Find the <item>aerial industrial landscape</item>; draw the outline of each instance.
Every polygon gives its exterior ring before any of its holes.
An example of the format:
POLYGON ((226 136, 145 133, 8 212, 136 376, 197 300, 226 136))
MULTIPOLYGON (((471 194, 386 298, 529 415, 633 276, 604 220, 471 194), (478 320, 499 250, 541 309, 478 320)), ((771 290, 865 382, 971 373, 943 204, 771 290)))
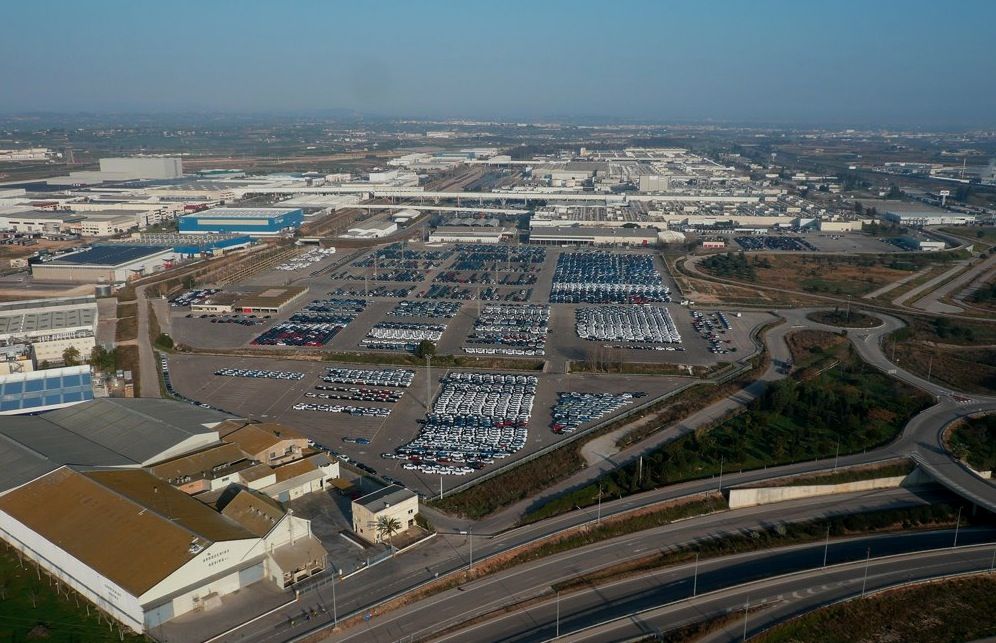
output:
MULTIPOLYGON (((408 14, 410 30, 391 24, 399 65, 391 74, 371 57, 368 79, 343 76, 348 92, 330 98, 306 70, 259 68, 269 83, 223 82, 212 62, 190 78, 186 50, 159 71, 119 56, 111 66, 122 85, 72 85, 77 107, 51 107, 48 52, 31 52, 0 71, 13 99, 0 116, 0 637, 8 640, 209 642, 352 641, 972 641, 996 635, 996 195, 996 95, 979 89, 972 112, 904 102, 896 80, 866 112, 829 90, 797 114, 759 93, 724 112, 647 92, 654 82, 626 84, 636 100, 602 103, 573 69, 564 73, 590 111, 539 94, 530 107, 531 70, 493 71, 521 106, 467 69, 488 66, 476 49, 464 63, 440 61, 433 91, 373 87, 432 75, 404 58, 403 43, 441 8, 431 3, 408 14), (174 106, 138 81, 158 73, 166 88, 201 88, 174 106), (285 92, 283 75, 307 74, 298 95, 285 92)), ((98 36, 139 18, 101 1, 72 33, 97 37, 83 57, 119 55, 124 45, 98 36)), ((274 7, 249 2, 244 16, 205 7, 205 23, 265 33, 274 7)), ((945 54, 972 58, 972 78, 986 78, 995 58, 976 55, 976 25, 945 54)), ((736 62, 703 57, 713 87, 736 85, 736 62)), ((214 41, 184 36, 219 56, 242 54, 241 41, 223 29, 214 41)), ((366 25, 367 8, 311 6, 317 16, 366 25)), ((684 50, 677 37, 639 44, 645 63, 684 50)), ((592 15, 553 18, 546 6, 532 14, 538 24, 594 25, 592 15)), ((784 73, 785 88, 816 97, 812 78, 784 73)), ((655 17, 632 27, 643 35, 665 20, 656 3, 635 3, 655 17)), ((156 34, 172 21, 150 5, 138 11, 156 34)), ((891 53, 879 64, 906 79, 909 60, 891 53)), ((830 58, 805 64, 836 71, 839 51, 818 37, 830 58)), ((76 12, 67 5, 47 18, 57 30, 76 12)), ((502 42, 491 54, 513 66, 519 55, 502 42)), ((955 13, 993 13, 988 5, 966 2, 955 13)), ((420 54, 432 61, 447 45, 429 42, 420 54)), ((37 8, 25 7, 12 20, 41 20, 37 8)), ((865 19, 882 26, 893 16, 875 9, 865 19)), ((362 28, 347 39, 369 55, 362 28)), ((773 76, 792 68, 766 61, 773 76)))

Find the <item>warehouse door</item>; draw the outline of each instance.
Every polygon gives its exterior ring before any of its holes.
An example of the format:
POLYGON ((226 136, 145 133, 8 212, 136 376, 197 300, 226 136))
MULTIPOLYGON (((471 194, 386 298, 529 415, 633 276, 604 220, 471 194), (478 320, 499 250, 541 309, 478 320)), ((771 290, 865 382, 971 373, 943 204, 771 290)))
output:
POLYGON ((246 569, 240 570, 239 575, 239 586, 243 588, 261 580, 264 578, 264 566, 262 562, 258 563, 258 564, 246 569))

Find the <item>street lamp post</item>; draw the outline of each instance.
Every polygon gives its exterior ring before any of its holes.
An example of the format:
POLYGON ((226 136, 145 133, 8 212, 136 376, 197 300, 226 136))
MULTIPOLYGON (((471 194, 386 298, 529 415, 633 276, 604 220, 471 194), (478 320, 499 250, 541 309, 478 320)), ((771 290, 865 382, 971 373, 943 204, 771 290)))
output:
POLYGON ((333 571, 331 584, 332 588, 333 612, 333 627, 337 629, 337 604, 336 600, 335 579, 335 572, 333 571))
POLYGON ((866 563, 865 567, 863 580, 861 594, 862 598, 865 594, 868 574, 868 570, 870 562, 870 547, 868 547, 867 552, 866 559, 866 563))
POLYGON ((960 523, 960 518, 962 510, 962 506, 959 506, 958 512, 956 520, 956 525, 952 547, 956 547, 958 539, 960 523))
POLYGON ((743 640, 746 641, 747 639, 748 620, 749 610, 749 597, 748 595, 745 605, 745 614, 744 623, 743 640))
POLYGON ((697 580, 700 552, 696 551, 696 555, 693 580, 693 597, 697 596, 697 580))
POLYGON ((555 638, 559 638, 559 634, 560 630, 559 631, 560 609, 560 592, 558 591, 556 595, 556 633, 555 638))
POLYGON ((827 528, 823 561, 823 567, 825 568, 827 564, 830 533, 831 526, 828 522, 827 528))

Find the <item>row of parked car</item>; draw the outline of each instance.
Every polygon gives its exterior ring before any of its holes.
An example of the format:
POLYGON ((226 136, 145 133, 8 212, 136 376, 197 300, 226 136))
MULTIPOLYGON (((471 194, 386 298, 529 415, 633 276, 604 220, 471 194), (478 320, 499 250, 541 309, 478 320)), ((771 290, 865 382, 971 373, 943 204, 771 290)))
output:
POLYGON ((404 392, 391 389, 375 389, 318 385, 313 388, 322 393, 307 393, 305 397, 313 397, 321 399, 333 399, 349 401, 359 401, 385 403, 397 403, 402 397, 404 392))
POLYGON ((215 376, 224 376, 263 379, 272 379, 298 381, 303 379, 305 374, 301 372, 287 371, 276 371, 253 369, 223 368, 214 372, 215 376))
POLYGON ((341 298, 330 295, 328 298, 314 300, 305 306, 301 312, 328 313, 357 314, 364 311, 368 303, 365 299, 359 298, 341 298))
POLYGON ((581 339, 603 341, 619 341, 660 344, 665 343, 680 344, 682 340, 670 313, 666 307, 650 305, 632 305, 628 306, 596 307, 576 308, 576 332, 581 339))
POLYGON ((337 288, 329 294, 332 296, 361 297, 382 297, 405 298, 409 296, 414 289, 414 286, 395 287, 383 285, 377 285, 371 288, 351 287, 344 286, 337 288))
POLYGON ((651 255, 608 252, 564 252, 558 258, 553 280, 555 284, 573 283, 580 284, 603 284, 658 285, 662 283, 662 279, 655 266, 651 255))
POLYGON ((292 408, 298 411, 311 411, 331 413, 340 413, 364 417, 386 417, 390 415, 391 410, 387 408, 375 407, 362 407, 347 405, 333 404, 309 403, 301 402, 294 405, 292 408))
POLYGON ((291 259, 286 262, 276 266, 276 270, 287 271, 294 271, 304 269, 336 253, 336 248, 322 248, 318 247, 291 259))
POLYGON ((397 449, 395 454, 411 459, 410 467, 426 472, 447 475, 460 475, 516 452, 525 446, 529 419, 538 381, 535 376, 460 372, 447 375, 442 381, 442 387, 415 440, 397 449))
POLYGON ((546 259, 546 248, 540 246, 518 245, 467 244, 458 246, 456 258, 449 268, 456 270, 465 271, 469 270, 480 271, 536 272, 540 270, 546 259))
POLYGON ((483 307, 474 326, 474 330, 468 340, 469 345, 464 350, 469 353, 484 354, 544 355, 547 334, 549 330, 550 306, 539 304, 516 305, 502 304, 490 304, 483 307))
POLYGON ((388 386, 402 388, 410 387, 415 375, 415 371, 406 369, 365 369, 343 368, 328 368, 326 375, 321 379, 325 382, 335 384, 351 384, 367 386, 388 386))
POLYGON ((391 395, 379 395, 372 393, 305 393, 304 396, 320 400, 341 400, 345 402, 379 402, 383 404, 392 404, 396 402, 402 397, 399 393, 397 396, 391 395))
POLYGON ((797 252, 804 251, 817 251, 816 247, 805 239, 796 237, 765 236, 738 236, 733 239, 746 251, 772 250, 793 251, 797 252))
POLYGON ((555 283, 551 290, 550 303, 625 304, 632 304, 670 302, 672 297, 668 286, 658 285, 626 284, 595 284, 575 283, 559 284, 555 283))
POLYGON ((724 335, 730 328, 729 320, 724 313, 712 313, 706 314, 692 310, 692 326, 709 345, 709 350, 714 354, 725 354, 736 349, 727 347, 733 341, 719 336, 724 335))
POLYGON ((386 340, 417 343, 424 340, 436 342, 441 338, 446 329, 446 324, 433 324, 410 322, 380 322, 372 326, 367 335, 367 339, 386 340))
MULTIPOLYGON (((226 315, 219 317, 213 317, 210 319, 210 323, 221 324, 236 324, 246 326, 250 326, 261 325, 265 323, 264 319, 256 318, 254 314, 252 317, 234 315, 230 316, 226 315)), ((189 318, 193 316, 191 313, 186 316, 189 318)))
POLYGON ((334 338, 346 324, 340 322, 298 322, 289 320, 279 324, 257 336, 251 343, 258 345, 296 346, 317 347, 325 345, 334 338))
POLYGON ((532 285, 537 282, 537 275, 533 273, 501 274, 489 272, 478 272, 449 270, 439 273, 434 280, 438 282, 449 283, 518 286, 532 285))
POLYGON ((617 411, 621 408, 632 403, 633 398, 643 397, 645 393, 602 394, 573 392, 560 392, 553 410, 551 429, 555 434, 570 434, 583 426, 594 422, 617 411))
POLYGON ((443 301, 405 300, 397 303, 396 305, 387 315, 393 317, 428 318, 453 318, 460 310, 461 304, 455 302, 443 301))
POLYGON ((449 248, 443 249, 413 249, 402 243, 395 243, 386 247, 378 249, 353 262, 351 266, 364 268, 378 266, 378 267, 393 268, 401 267, 422 269, 426 270, 440 267, 446 259, 453 255, 454 250, 449 248))
POLYGON ((170 299, 169 302, 172 307, 188 307, 194 304, 203 302, 212 295, 220 291, 220 289, 209 288, 207 289, 197 289, 184 292, 170 299))

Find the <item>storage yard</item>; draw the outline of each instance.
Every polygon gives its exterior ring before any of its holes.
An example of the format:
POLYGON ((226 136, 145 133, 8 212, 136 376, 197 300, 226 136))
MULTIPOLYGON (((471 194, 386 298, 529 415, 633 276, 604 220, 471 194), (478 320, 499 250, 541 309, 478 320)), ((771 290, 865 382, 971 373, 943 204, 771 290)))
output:
MULTIPOLYGON (((751 330, 771 317, 767 314, 701 311, 669 303, 673 284, 657 254, 650 252, 577 252, 527 246, 429 245, 412 243, 336 257, 337 263, 299 269, 287 288, 307 288, 308 294, 278 314, 259 316, 192 313, 183 307, 217 294, 204 289, 174 298, 171 323, 176 342, 204 350, 287 351, 292 359, 176 354, 169 358, 170 381, 179 395, 217 408, 235 410, 261 420, 280 420, 298 428, 315 441, 426 494, 438 493, 441 475, 444 489, 624 411, 638 396, 652 399, 681 384, 681 378, 647 375, 569 374, 571 362, 588 362, 594 353, 608 361, 706 367, 752 354, 751 330), (413 351, 425 340, 433 342, 439 355, 463 355, 493 360, 539 358, 546 361, 544 372, 527 373, 486 369, 433 369, 430 383, 424 369, 332 364, 336 353, 363 353, 373 362, 413 351), (527 293, 524 302, 504 300, 515 293, 527 293), (253 325, 222 323, 235 317, 253 325), (313 351, 316 362, 299 359, 313 351)), ((244 289, 273 287, 277 267, 254 278, 244 289)))
MULTIPOLYGON (((412 489, 428 495, 439 493, 440 473, 403 468, 412 460, 380 457, 416 440, 426 416, 427 370, 274 359, 186 354, 173 354, 168 359, 172 382, 178 394, 216 408, 235 411, 262 421, 286 423, 318 443, 345 457, 375 469, 381 475, 397 479, 412 489), (359 389, 354 397, 382 397, 378 400, 315 398, 307 394, 334 394, 334 389, 359 389), (330 410, 335 406, 384 409, 390 415, 371 415, 330 410), (240 377, 215 375, 230 368, 246 374, 240 377), (329 411, 303 409, 300 404, 327 405, 329 411), (276 378, 248 375, 255 371, 280 373, 276 378), (363 442, 343 442, 343 438, 359 439, 363 442), (288 377, 300 373, 301 380, 288 377)), ((614 395, 646 393, 645 401, 682 385, 687 379, 667 376, 620 376, 593 374, 520 373, 487 371, 483 369, 439 369, 432 367, 432 398, 435 403, 444 389, 443 380, 453 373, 507 375, 536 378, 535 393, 525 426, 525 443, 509 456, 462 475, 443 475, 443 485, 446 490, 492 468, 564 439, 568 431, 554 432, 553 408, 564 391, 614 395)), ((595 418, 596 409, 581 409, 576 415, 585 427, 624 411, 628 404, 595 418)), ((446 407, 460 410, 460 403, 451 395, 446 407)), ((469 413, 477 410, 473 405, 464 407, 469 413)))

